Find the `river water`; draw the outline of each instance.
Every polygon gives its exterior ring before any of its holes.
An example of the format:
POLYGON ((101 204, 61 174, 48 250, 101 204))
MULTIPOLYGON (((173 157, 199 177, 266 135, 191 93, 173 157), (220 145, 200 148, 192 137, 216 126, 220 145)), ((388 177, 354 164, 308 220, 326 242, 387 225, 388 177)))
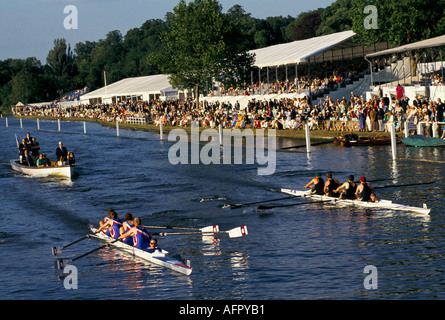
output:
MULTIPOLYGON (((441 162, 445 157, 445 149, 413 148, 398 145, 398 158, 431 160, 437 162, 392 160, 390 146, 342 148, 330 144, 313 147, 309 156, 303 148, 276 153, 276 169, 274 175, 258 175, 257 164, 185 165, 172 165, 168 159, 168 153, 174 142, 160 139, 159 134, 121 129, 118 137, 115 130, 88 122, 86 135, 81 122, 62 122, 58 133, 56 121, 41 121, 39 131, 34 120, 24 120, 22 129, 18 120, 10 118, 8 128, 3 117, 0 122, 0 137, 3 144, 0 160, 0 253, 0 299, 37 299, 42 300, 91 299, 217 300, 371 299, 445 299, 444 225, 445 167, 441 162), (225 234, 217 238, 204 239, 198 235, 172 235, 157 239, 161 247, 168 250, 172 256, 190 260, 194 272, 188 277, 130 257, 111 246, 73 262, 77 270, 77 289, 66 289, 62 271, 55 269, 50 247, 65 245, 87 234, 89 223, 97 226, 111 206, 122 216, 127 212, 140 217, 145 225, 200 227, 216 224, 224 231, 246 224, 249 233, 246 237, 230 239, 225 234), (365 175, 376 186, 436 181, 426 185, 378 189, 378 196, 406 205, 421 206, 424 201, 432 210, 430 216, 387 210, 371 210, 318 203, 261 210, 255 204, 236 209, 225 208, 226 204, 245 203, 285 197, 278 191, 282 187, 300 189, 317 173, 331 171, 336 179, 346 181, 348 174, 365 175), (12 171, 8 160, 18 157, 14 133, 21 139, 29 131, 53 159, 57 142, 62 140, 69 151, 75 151, 79 175, 72 180, 53 178, 28 178, 12 171), (363 271, 367 265, 373 266, 371 273, 363 271), (368 276, 373 276, 372 288, 368 276)), ((89 239, 67 248, 61 256, 66 259, 73 258, 101 245, 98 239, 89 239)), ((305 142, 277 137, 277 147, 297 145, 305 142)), ((300 198, 269 203, 274 205, 304 202, 300 198)))

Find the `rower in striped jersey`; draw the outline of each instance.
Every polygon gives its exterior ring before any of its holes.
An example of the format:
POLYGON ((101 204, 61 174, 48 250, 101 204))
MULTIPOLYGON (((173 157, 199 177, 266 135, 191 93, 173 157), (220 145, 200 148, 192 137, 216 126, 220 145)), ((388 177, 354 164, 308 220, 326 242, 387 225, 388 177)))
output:
MULTIPOLYGON (((129 231, 130 229, 134 227, 134 223, 132 214, 130 213, 126 213, 124 217, 124 221, 121 228, 120 229, 120 235, 122 235, 129 231)), ((123 239, 123 242, 129 245, 133 246, 133 237, 127 237, 123 239)))
POLYGON ((120 228, 122 227, 122 223, 114 209, 110 208, 107 212, 109 216, 104 218, 104 221, 100 221, 100 227, 97 231, 97 232, 101 232, 101 231, 106 235, 112 237, 113 239, 117 239, 120 235, 120 228))
POLYGON ((139 219, 138 217, 134 219, 134 227, 132 228, 127 232, 123 234, 119 237, 119 240, 121 240, 128 237, 133 237, 133 246, 136 248, 140 249, 145 250, 149 247, 150 241, 152 238, 151 233, 150 233, 142 226, 142 222, 140 218, 139 219))

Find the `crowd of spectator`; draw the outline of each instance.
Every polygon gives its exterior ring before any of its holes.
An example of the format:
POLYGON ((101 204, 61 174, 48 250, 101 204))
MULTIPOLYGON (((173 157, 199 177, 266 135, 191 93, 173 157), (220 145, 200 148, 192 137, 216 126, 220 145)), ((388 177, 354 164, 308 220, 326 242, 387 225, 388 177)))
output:
POLYGON ((358 97, 352 91, 350 96, 334 101, 329 97, 319 100, 318 105, 311 105, 307 96, 302 98, 260 99, 251 98, 244 109, 237 103, 201 100, 198 107, 193 99, 177 100, 128 101, 112 104, 79 105, 65 108, 53 105, 16 109, 17 114, 25 116, 68 117, 95 119, 112 122, 118 121, 124 123, 131 118, 144 118, 148 124, 172 126, 190 126, 192 122, 206 128, 215 128, 221 124, 224 128, 264 128, 298 130, 304 128, 303 124, 308 123, 311 130, 362 131, 388 131, 388 124, 394 124, 399 131, 402 123, 407 121, 416 124, 420 122, 430 123, 435 121, 443 122, 444 103, 439 99, 431 102, 428 97, 417 97, 411 103, 405 95, 399 97, 377 96, 367 101, 362 96, 358 97))

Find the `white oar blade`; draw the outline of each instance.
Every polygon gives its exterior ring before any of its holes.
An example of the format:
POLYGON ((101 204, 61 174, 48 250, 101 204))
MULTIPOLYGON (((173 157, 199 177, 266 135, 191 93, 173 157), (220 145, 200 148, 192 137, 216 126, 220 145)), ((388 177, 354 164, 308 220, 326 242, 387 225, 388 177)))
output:
POLYGON ((219 231, 219 226, 217 225, 211 225, 213 226, 209 226, 202 228, 198 229, 203 233, 218 233, 219 231))
POLYGON ((54 247, 50 248, 52 249, 52 255, 56 256, 60 254, 62 252, 60 248, 58 247, 54 247))
POLYGON ((238 227, 227 231, 229 238, 234 238, 246 236, 248 234, 247 227, 248 226, 241 226, 243 227, 238 227))

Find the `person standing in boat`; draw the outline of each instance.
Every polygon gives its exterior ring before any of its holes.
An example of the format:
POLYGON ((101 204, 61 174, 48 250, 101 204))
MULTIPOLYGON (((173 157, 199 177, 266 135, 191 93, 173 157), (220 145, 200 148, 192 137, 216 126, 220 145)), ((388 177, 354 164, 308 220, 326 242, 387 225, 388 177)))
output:
POLYGON ((21 164, 24 160, 25 152, 23 151, 28 150, 29 150, 29 148, 26 142, 26 140, 24 137, 22 140, 22 144, 21 142, 18 147, 19 155, 19 159, 21 164))
MULTIPOLYGON (((124 216, 124 221, 121 228, 120 229, 120 235, 122 235, 124 234, 134 227, 133 215, 130 213, 126 213, 124 216)), ((129 245, 133 245, 133 237, 127 237, 123 239, 123 242, 129 245)))
POLYGON ((67 159, 68 153, 66 147, 64 147, 62 142, 60 140, 59 145, 59 146, 56 150, 56 154, 58 161, 66 161, 67 159))
POLYGON ((335 191, 340 185, 339 181, 337 179, 333 179, 332 177, 332 173, 330 172, 329 172, 326 174, 327 180, 324 186, 323 192, 324 192, 326 196, 333 197, 337 197, 339 196, 335 191))
POLYGON ((360 185, 357 186, 356 193, 356 198, 360 201, 366 201, 375 202, 376 197, 374 191, 374 190, 370 183, 367 182, 365 177, 361 177, 360 180, 360 185))
POLYGON ((354 178, 353 174, 348 176, 348 181, 347 181, 341 185, 335 190, 334 189, 334 193, 340 193, 339 198, 342 199, 356 199, 356 192, 357 186, 354 182, 354 178))
POLYGON ((33 166, 35 166, 35 163, 32 157, 29 153, 28 149, 25 149, 24 151, 24 155, 22 160, 22 164, 30 167, 33 166))
POLYGON ((32 156, 34 161, 37 161, 39 158, 39 153, 40 155, 39 149, 40 151, 40 146, 38 142, 37 142, 35 137, 31 137, 30 150, 31 156, 32 156))
POLYGON ((119 240, 123 240, 125 238, 129 237, 133 237, 133 246, 138 249, 145 250, 149 247, 150 242, 152 238, 151 233, 150 233, 142 226, 142 222, 140 218, 136 217, 134 220, 134 227, 130 229, 130 230, 119 237, 119 240))
POLYGON ((323 195, 324 193, 324 184, 325 186, 324 180, 320 177, 320 173, 316 173, 314 178, 307 184, 304 187, 304 189, 311 188, 311 194, 323 195))
POLYGON ((97 232, 101 232, 101 231, 106 235, 112 237, 113 239, 117 239, 120 235, 120 228, 122 227, 122 223, 119 219, 117 214, 114 209, 110 208, 107 212, 109 216, 104 218, 104 221, 100 221, 100 227, 97 231, 97 232))

